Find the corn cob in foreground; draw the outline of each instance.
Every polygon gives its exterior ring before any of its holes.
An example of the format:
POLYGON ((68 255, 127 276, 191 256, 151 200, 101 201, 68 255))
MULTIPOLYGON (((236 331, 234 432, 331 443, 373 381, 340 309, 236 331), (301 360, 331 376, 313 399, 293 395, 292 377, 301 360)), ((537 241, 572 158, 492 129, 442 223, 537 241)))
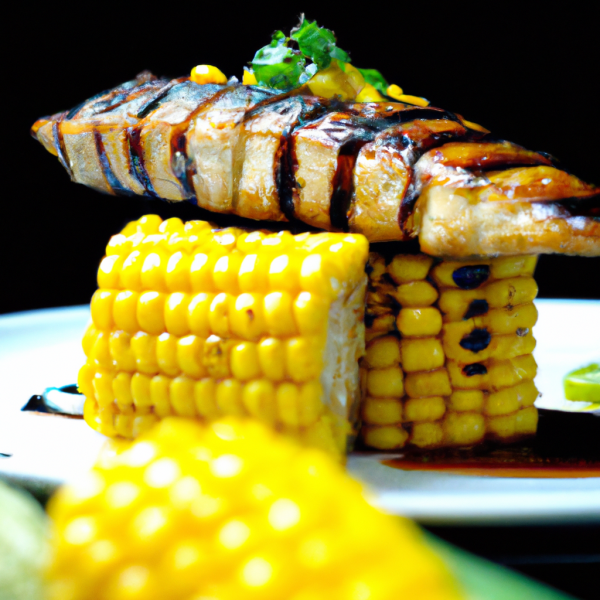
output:
POLYGON ((83 415, 90 426, 107 436, 135 437, 161 419, 173 415, 210 421, 224 415, 253 416, 308 443, 342 455, 353 435, 360 393, 358 360, 364 351, 364 305, 368 244, 364 236, 332 233, 292 235, 288 232, 273 233, 232 228, 218 229, 203 221, 162 220, 152 214, 130 224, 110 241, 98 273, 99 288, 91 302, 92 321, 82 343, 88 360, 79 373, 79 388, 86 397, 83 415))
POLYGON ((367 393, 362 406, 362 439, 367 446, 384 450, 409 447, 426 449, 475 445, 487 439, 509 441, 536 433, 537 411, 533 404, 538 395, 533 379, 536 373, 536 363, 531 353, 536 345, 531 330, 538 316, 533 302, 538 288, 532 276, 536 265, 535 256, 506 257, 468 262, 437 261, 426 255, 397 255, 387 261, 381 254, 371 253, 366 322, 367 354, 362 361, 367 393))
POLYGON ((49 572, 50 600, 344 600, 397 600, 401 598, 427 600, 456 600, 461 597, 444 564, 427 548, 417 528, 410 521, 380 513, 365 501, 360 485, 322 452, 304 449, 279 436, 260 423, 229 418, 204 427, 182 419, 169 418, 116 456, 104 456, 92 472, 60 490, 50 501, 48 511, 55 525, 54 556, 49 572))

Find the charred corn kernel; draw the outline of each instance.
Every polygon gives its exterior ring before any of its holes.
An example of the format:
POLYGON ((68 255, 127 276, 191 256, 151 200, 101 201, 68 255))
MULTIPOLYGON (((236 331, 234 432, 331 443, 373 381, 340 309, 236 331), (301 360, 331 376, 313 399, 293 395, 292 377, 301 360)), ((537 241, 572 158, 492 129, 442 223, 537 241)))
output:
POLYGON ((200 417, 207 419, 216 419, 219 415, 219 410, 216 403, 216 383, 214 379, 210 378, 204 378, 194 384, 194 399, 196 410, 200 417))
POLYGON ((367 281, 364 270, 369 247, 362 235, 250 232, 237 228, 214 229, 210 224, 199 222, 184 224, 178 219, 163 221, 153 215, 126 227, 123 234, 112 239, 98 279, 115 286, 98 290, 92 308, 96 323, 85 335, 84 346, 89 360, 81 375, 91 403, 84 412, 89 423, 107 434, 131 437, 157 419, 176 413, 189 418, 213 419, 219 414, 252 414, 277 428, 295 428, 298 439, 312 440, 318 447, 344 449, 359 411, 356 405, 360 388, 359 359, 364 353, 364 294, 367 281), (95 374, 104 368, 109 382, 120 372, 129 374, 130 401, 115 402, 114 385, 99 380, 94 388, 95 374), (277 389, 286 382, 297 387, 296 403, 288 403, 286 416, 278 414, 277 389), (117 420, 121 414, 132 418, 117 420))
POLYGON ((388 266, 387 271, 397 285, 422 280, 426 278, 433 263, 433 259, 431 257, 421 254, 417 255, 396 255, 388 266))
POLYGON ((448 409, 458 412, 466 412, 470 411, 475 412, 481 412, 484 405, 484 394, 482 390, 475 389, 473 390, 466 390, 454 389, 448 401, 448 409))
POLYGON ((441 397, 433 397, 429 398, 412 398, 405 401, 403 408, 403 420, 407 422, 422 422, 437 421, 445 414, 446 410, 444 399, 441 397))
POLYGON ((403 448, 408 440, 409 435, 403 428, 389 425, 387 426, 368 426, 363 429, 362 434, 363 439, 366 445, 375 448, 383 450, 390 450, 403 448))
POLYGON ((198 84, 227 84, 227 77, 218 68, 211 65, 197 65, 192 69, 190 77, 191 81, 198 84))
POLYGON ((109 344, 109 349, 112 360, 117 370, 133 372, 136 367, 136 358, 131 347, 131 335, 125 331, 117 330, 110 333, 109 344))
POLYGON ((452 390, 447 370, 444 367, 436 370, 427 372, 407 373, 405 380, 405 386, 407 395, 412 398, 419 398, 437 396, 447 396, 451 394, 452 390))
POLYGON ((448 412, 443 422, 444 436, 444 444, 452 446, 468 446, 479 442, 483 439, 485 432, 485 421, 483 415, 472 412, 464 412, 460 413, 448 412))
POLYGON ((382 369, 370 369, 367 376, 367 391, 370 396, 378 398, 401 398, 404 393, 403 373, 399 365, 382 369))
POLYGON ((188 321, 188 311, 191 298, 188 294, 177 292, 169 295, 166 300, 164 317, 166 330, 170 333, 179 336, 184 336, 190 333, 190 329, 188 321))
POLYGON ((421 336, 435 336, 442 330, 442 318, 440 313, 436 308, 430 307, 423 308, 405 308, 401 309, 396 321, 398 329, 402 335, 406 337, 421 336))
POLYGON ((487 315, 473 318, 472 321, 476 327, 486 327, 490 333, 501 334, 515 333, 519 331, 527 330, 533 327, 537 321, 537 309, 533 303, 527 303, 519 306, 490 310, 487 315))
POLYGON ((229 416, 245 416, 247 413, 242 401, 242 393, 243 387, 241 383, 234 379, 226 379, 216 384, 216 403, 221 414, 229 416))
POLYGON ((418 371, 428 371, 442 367, 445 363, 445 357, 441 342, 436 338, 422 338, 418 339, 405 339, 401 341, 402 368, 407 373, 418 371))
POLYGON ((294 316, 293 297, 287 292, 274 292, 264 297, 264 315, 268 332, 271 336, 283 337, 294 336, 297 332, 294 316))
POLYGON ((253 71, 248 69, 244 68, 243 73, 243 79, 242 81, 243 85, 257 85, 258 83, 255 75, 253 71))
POLYGON ((427 422, 421 422, 412 424, 412 429, 410 437, 410 443, 420 448, 434 448, 442 445, 444 438, 444 431, 442 425, 439 423, 427 422))
POLYGON ((285 349, 284 342, 275 338, 265 338, 258 346, 259 360, 262 373, 268 378, 273 381, 281 381, 285 379, 285 349))
POLYGON ((373 398, 367 397, 362 404, 362 417, 365 422, 375 425, 387 425, 402 422, 402 403, 397 399, 393 398, 389 399, 373 398))
POLYGON ((215 297, 213 293, 198 293, 192 297, 188 306, 187 317, 189 326, 191 333, 203 338, 207 338, 211 333, 211 328, 209 318, 212 303, 215 297))
POLYGON ((399 286, 392 295, 399 303, 402 307, 426 307, 431 305, 438 299, 438 292, 428 281, 413 281, 399 286))
POLYGON ((520 276, 525 277, 532 277, 534 273, 537 262, 537 256, 516 256, 512 257, 501 257, 493 259, 490 263, 490 268, 492 276, 496 279, 501 279, 520 276))
POLYGON ((538 416, 538 411, 532 406, 519 410, 516 414, 516 434, 521 436, 534 434, 537 428, 538 416))
POLYGON ((242 293, 236 299, 230 310, 229 321, 232 334, 244 340, 256 341, 265 334, 268 328, 268 318, 267 311, 263 307, 263 296, 259 294, 242 293))
POLYGON ((365 361, 369 368, 373 369, 389 367, 396 365, 400 362, 400 340, 394 336, 383 336, 373 340, 367 345, 366 352, 365 361))
POLYGON ((113 307, 113 316, 114 322, 117 328, 126 331, 131 334, 135 334, 140 328, 137 316, 137 309, 139 297, 139 293, 127 290, 118 294, 115 299, 113 307))
POLYGON ((373 319, 369 327, 369 332, 378 335, 378 334, 390 332, 395 330, 396 323, 396 319, 394 315, 390 313, 391 314, 384 314, 373 319))
POLYGON ((261 374, 261 369, 257 344, 250 342, 244 342, 232 348, 231 353, 231 372, 234 378, 243 381, 247 381, 258 378, 261 374))
POLYGON ((175 376, 179 374, 181 370, 178 357, 178 338, 167 333, 164 333, 156 339, 156 361, 159 369, 166 375, 175 376))
POLYGON ((113 312, 113 305, 116 295, 113 290, 97 290, 94 294, 91 301, 91 314, 95 327, 100 330, 109 331, 114 327, 112 312, 113 312))
POLYGON ((477 289, 488 281, 490 274, 489 260, 482 260, 474 262, 458 262, 444 261, 434 267, 431 272, 431 276, 436 284, 441 287, 446 287, 459 288, 468 290, 477 289))

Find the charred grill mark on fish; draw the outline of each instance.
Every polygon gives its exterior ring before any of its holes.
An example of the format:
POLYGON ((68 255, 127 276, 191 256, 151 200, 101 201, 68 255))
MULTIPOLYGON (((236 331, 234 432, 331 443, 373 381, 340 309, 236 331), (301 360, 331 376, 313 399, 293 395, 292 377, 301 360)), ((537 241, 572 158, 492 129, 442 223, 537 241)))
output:
POLYGON ((59 159, 73 180, 107 193, 142 195, 176 201, 188 200, 207 210, 260 220, 285 221, 315 227, 362 233, 374 242, 405 241, 417 236, 425 252, 456 257, 520 252, 555 252, 600 255, 599 190, 556 168, 553 157, 493 138, 489 132, 449 111, 394 102, 369 103, 343 102, 304 95, 297 90, 282 94, 253 86, 197 84, 184 77, 167 82, 145 72, 133 80, 97 95, 71 110, 38 120, 32 128, 32 135, 59 159))

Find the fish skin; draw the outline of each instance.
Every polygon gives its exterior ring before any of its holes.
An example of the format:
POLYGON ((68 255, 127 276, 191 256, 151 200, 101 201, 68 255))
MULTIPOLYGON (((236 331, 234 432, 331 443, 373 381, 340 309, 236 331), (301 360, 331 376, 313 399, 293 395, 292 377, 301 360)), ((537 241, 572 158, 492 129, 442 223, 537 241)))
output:
POLYGON ((172 80, 160 79, 145 71, 134 79, 91 98, 72 109, 39 119, 30 130, 34 138, 59 159, 73 180, 105 193, 145 195, 172 201, 191 201, 208 210, 258 220, 285 221, 291 219, 324 229, 362 233, 371 241, 404 241, 418 236, 423 250, 431 255, 461 258, 543 252, 600 256, 600 190, 555 167, 550 157, 492 137, 487 130, 469 123, 459 115, 432 107, 423 108, 399 102, 347 103, 299 94, 281 93, 236 83, 199 85, 184 77, 172 80))

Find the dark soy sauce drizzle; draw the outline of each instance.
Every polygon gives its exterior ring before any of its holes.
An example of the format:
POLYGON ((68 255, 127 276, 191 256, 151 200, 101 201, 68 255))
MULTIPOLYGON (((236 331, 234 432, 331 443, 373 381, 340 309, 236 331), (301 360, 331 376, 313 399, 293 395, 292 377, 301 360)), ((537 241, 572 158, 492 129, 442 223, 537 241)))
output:
POLYGON ((540 409, 537 436, 507 445, 501 445, 489 443, 467 449, 409 452, 392 459, 381 461, 386 465, 397 469, 437 471, 465 475, 508 477, 561 478, 600 477, 600 418, 590 414, 555 411, 540 409))

